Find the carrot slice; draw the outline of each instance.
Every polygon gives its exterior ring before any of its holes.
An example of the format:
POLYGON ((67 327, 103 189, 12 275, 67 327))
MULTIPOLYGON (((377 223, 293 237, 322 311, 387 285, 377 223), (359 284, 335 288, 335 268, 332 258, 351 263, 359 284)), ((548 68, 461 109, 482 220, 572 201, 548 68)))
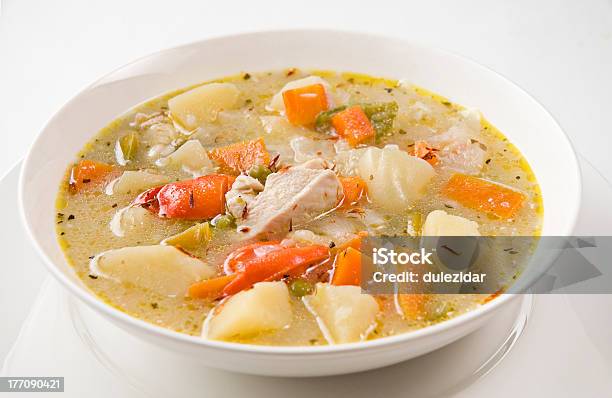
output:
POLYGON ((233 144, 223 147, 215 148, 208 152, 210 158, 219 163, 223 172, 230 173, 239 174, 244 171, 248 171, 253 165, 261 164, 266 165, 270 162, 270 156, 267 150, 263 138, 233 144))
POLYGON ((430 146, 424 141, 419 140, 414 143, 414 156, 415 156, 427 161, 430 165, 435 166, 440 162, 436 153, 439 150, 430 146))
POLYGON ((243 270, 237 273, 235 278, 224 288, 223 293, 226 295, 232 295, 250 287, 257 282, 279 280, 286 277, 290 277, 299 275, 305 271, 308 267, 324 261, 329 258, 329 248, 321 245, 312 245, 303 247, 284 247, 269 252, 245 262, 243 270))
POLYGON ((181 181, 149 189, 136 197, 132 204, 139 205, 162 217, 170 218, 198 220, 203 219, 209 219, 225 212, 225 194, 231 187, 234 177, 221 174, 213 174, 190 180, 181 181))
POLYGON ((353 147, 370 138, 375 136, 375 130, 367 116, 360 106, 352 106, 338 113, 332 117, 332 124, 339 136, 343 138, 353 147))
POLYGON ((327 110, 329 105, 325 88, 321 83, 284 91, 283 94, 283 99, 288 120, 295 125, 310 126, 314 124, 318 114, 327 110))
POLYGON ((223 290, 227 284, 231 282, 237 276, 234 274, 230 275, 226 275, 201 281, 193 284, 189 287, 188 292, 188 296, 195 298, 202 298, 217 299, 223 295, 223 290))
POLYGON ((500 218, 505 219, 512 218, 521 208, 525 200, 525 195, 521 193, 492 182, 471 176, 460 174, 454 174, 442 190, 443 194, 464 206, 472 209, 482 211, 500 218))
POLYGON ((224 270, 226 274, 231 274, 243 271, 247 263, 274 250, 278 250, 282 248, 279 241, 267 241, 263 242, 257 242, 238 248, 228 255, 224 263, 224 270))
POLYGON ((337 255, 331 283, 334 285, 352 285, 361 286, 361 261, 362 257, 361 252, 351 247, 349 247, 337 255))
POLYGON ((91 160, 82 160, 72 167, 69 182, 70 187, 73 191, 78 192, 82 190, 86 187, 94 185, 105 180, 114 169, 112 165, 91 160))
POLYGON ((367 231, 361 231, 359 232, 358 232, 357 236, 349 240, 344 242, 336 247, 337 251, 342 251, 350 247, 351 247, 356 250, 360 251, 361 249, 362 238, 367 237, 368 235, 367 231))
POLYGON ((357 177, 339 177, 340 181, 342 185, 344 195, 341 206, 342 208, 346 208, 358 202, 366 191, 367 187, 365 182, 361 178, 357 177))

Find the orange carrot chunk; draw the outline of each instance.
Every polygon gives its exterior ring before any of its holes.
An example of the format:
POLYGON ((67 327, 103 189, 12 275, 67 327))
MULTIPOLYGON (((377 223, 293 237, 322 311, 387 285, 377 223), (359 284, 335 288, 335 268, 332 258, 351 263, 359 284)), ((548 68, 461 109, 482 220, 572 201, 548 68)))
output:
POLYGON ((75 191, 78 192, 89 186, 92 186, 104 181, 114 169, 112 165, 91 160, 80 160, 78 164, 72 167, 69 182, 70 188, 75 191))
POLYGON ((239 174, 244 171, 248 171, 252 166, 258 164, 267 165, 270 161, 270 156, 267 150, 263 138, 255 140, 236 143, 228 146, 216 148, 208 152, 210 158, 220 164, 222 171, 228 173, 239 174))
POLYGON ((334 285, 351 285, 360 286, 361 282, 361 252, 351 247, 349 247, 337 255, 331 283, 334 285))
POLYGON ((442 192, 446 196, 456 201, 466 207, 493 215, 502 219, 512 218, 521 208, 525 200, 525 195, 506 187, 472 176, 460 174, 454 174, 443 188, 442 192))
POLYGON ((232 295, 250 287, 257 282, 279 280, 286 277, 298 276, 304 272, 308 267, 322 262, 329 258, 329 248, 321 245, 314 245, 302 247, 284 247, 279 244, 276 248, 268 248, 259 252, 255 251, 255 257, 244 262, 242 270, 236 274, 236 278, 231 281, 223 290, 224 295, 232 295))
POLYGON ((286 116, 290 122, 295 125, 309 126, 313 125, 318 114, 327 110, 329 106, 326 93, 325 88, 321 83, 284 91, 283 94, 283 99, 285 107, 286 116))
POLYGON ((131 204, 140 205, 161 217, 196 220, 209 219, 225 212, 225 194, 231 186, 235 177, 222 174, 213 174, 194 179, 181 181, 149 189, 138 196, 131 204))
POLYGON ((227 284, 231 282, 237 276, 234 274, 230 275, 226 275, 197 282, 191 285, 188 290, 188 296, 195 298, 201 298, 216 299, 223 296, 223 290, 227 284))
POLYGON ((348 240, 337 246, 336 245, 336 250, 339 252, 351 247, 356 250, 361 250, 361 247, 362 239, 368 236, 368 235, 367 231, 361 231, 353 238, 348 240))
POLYGON ((367 187, 365 183, 361 178, 357 177, 339 177, 342 186, 344 195, 342 201, 341 208, 347 208, 356 203, 360 200, 366 191, 367 187))
POLYGON ((332 117, 332 124, 338 135, 343 138, 353 147, 370 138, 375 136, 375 131, 368 117, 360 106, 352 106, 338 113, 332 117))

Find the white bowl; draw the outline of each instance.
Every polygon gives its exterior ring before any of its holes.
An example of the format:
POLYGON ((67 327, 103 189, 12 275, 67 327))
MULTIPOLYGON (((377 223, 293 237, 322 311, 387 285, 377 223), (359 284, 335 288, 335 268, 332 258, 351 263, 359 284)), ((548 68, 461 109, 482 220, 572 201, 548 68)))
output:
POLYGON ((570 142, 550 114, 526 92, 494 72, 462 57, 402 40, 358 33, 318 30, 297 30, 254 33, 211 39, 163 51, 140 59, 107 75, 77 95, 56 114, 37 137, 24 162, 19 187, 22 217, 33 244, 50 271, 69 291, 106 317, 135 335, 172 350, 184 353, 213 367, 252 374, 283 376, 311 376, 341 374, 377 368, 412 358, 450 343, 473 331, 489 319, 491 315, 514 296, 505 295, 473 311, 445 322, 410 333, 359 343, 317 347, 269 347, 210 341, 174 332, 134 318, 98 300, 75 275, 57 244, 54 221, 56 192, 67 166, 86 142, 101 128, 133 106, 163 93, 209 79, 246 71, 262 71, 291 67, 360 72, 384 77, 403 78, 441 94, 460 104, 477 108, 515 144, 529 161, 541 185, 545 209, 543 235, 570 235, 578 213, 581 187, 579 167, 570 142))

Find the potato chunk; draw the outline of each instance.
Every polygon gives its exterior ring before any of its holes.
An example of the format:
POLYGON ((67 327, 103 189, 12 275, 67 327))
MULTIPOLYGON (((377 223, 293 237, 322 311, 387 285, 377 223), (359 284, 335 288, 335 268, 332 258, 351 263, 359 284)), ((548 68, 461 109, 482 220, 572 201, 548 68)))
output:
POLYGON ((379 311, 379 307, 376 301, 372 296, 361 293, 360 287, 354 286, 335 286, 318 282, 314 295, 304 297, 303 302, 311 313, 315 316, 324 336, 330 344, 354 342, 365 340, 376 326, 376 318, 379 311))
POLYGON ((205 322, 203 330, 203 337, 211 339, 222 340, 251 336, 261 332, 284 328, 289 325, 292 319, 292 311, 288 289, 284 282, 261 282, 254 285, 252 289, 240 292, 221 305, 220 310, 216 313, 210 314, 205 322))
POLYGON ((228 83, 208 83, 171 98, 168 102, 169 109, 172 115, 178 119, 187 129, 194 129, 203 123, 214 121, 220 111, 225 110, 232 109, 237 105, 240 92, 234 84, 228 83))
POLYGON ((210 173, 214 169, 212 161, 210 160, 206 151, 198 140, 188 140, 174 152, 168 156, 157 160, 155 164, 159 167, 167 168, 176 168, 190 174, 194 177, 198 177, 210 173))
POLYGON ((422 235, 427 236, 480 236, 478 228, 478 223, 462 217, 449 214, 441 210, 435 210, 428 214, 423 226, 422 235))
POLYGON ((191 256, 172 246, 154 245, 152 246, 143 246, 129 247, 103 252, 92 259, 90 263, 90 271, 92 275, 111 279, 124 283, 129 283, 158 293, 163 295, 174 296, 184 295, 191 284, 215 275, 215 268, 196 258, 191 256))
POLYGON ((116 193, 121 194, 125 194, 129 193, 133 194, 137 194, 153 187, 165 184, 170 182, 170 178, 166 176, 151 173, 144 171, 125 171, 120 177, 112 181, 106 188, 106 194, 111 195, 116 193))
POLYGON ((425 192, 427 184, 436 173, 431 165, 418 157, 411 156, 394 145, 389 145, 384 148, 369 147, 359 159, 358 174, 367 184, 369 198, 377 205, 391 211, 404 211, 410 208, 425 192))

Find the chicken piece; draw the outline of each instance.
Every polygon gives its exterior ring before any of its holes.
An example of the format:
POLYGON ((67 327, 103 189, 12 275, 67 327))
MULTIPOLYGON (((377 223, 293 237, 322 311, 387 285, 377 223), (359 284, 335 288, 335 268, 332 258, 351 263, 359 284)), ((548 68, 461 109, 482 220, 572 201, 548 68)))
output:
POLYGON ((290 231, 294 227, 298 226, 334 208, 342 196, 342 185, 333 171, 324 169, 303 167, 294 167, 268 176, 264 190, 249 205, 245 221, 238 228, 238 232, 247 238, 256 237, 264 237, 271 238, 290 231))
POLYGON ((252 177, 245 175, 240 175, 235 180, 230 190, 225 194, 226 202, 226 206, 230 214, 231 214, 237 219, 241 219, 245 213, 245 209, 265 187, 260 182, 260 181, 252 177))

